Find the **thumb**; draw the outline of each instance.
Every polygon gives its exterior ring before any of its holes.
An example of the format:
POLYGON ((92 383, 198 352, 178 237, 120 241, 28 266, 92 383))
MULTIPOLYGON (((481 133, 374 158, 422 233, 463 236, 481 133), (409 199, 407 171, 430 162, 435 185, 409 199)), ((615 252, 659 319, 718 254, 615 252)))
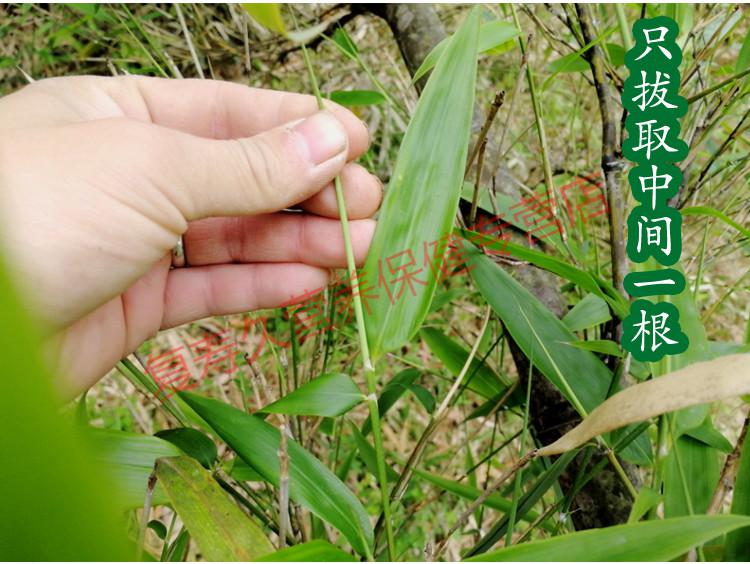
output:
POLYGON ((330 112, 322 111, 307 118, 243 139, 215 140, 178 133, 178 151, 173 153, 172 171, 178 175, 178 181, 169 188, 179 192, 172 195, 188 221, 211 216, 249 215, 278 211, 307 199, 329 184, 346 164, 349 142, 346 129, 330 112))

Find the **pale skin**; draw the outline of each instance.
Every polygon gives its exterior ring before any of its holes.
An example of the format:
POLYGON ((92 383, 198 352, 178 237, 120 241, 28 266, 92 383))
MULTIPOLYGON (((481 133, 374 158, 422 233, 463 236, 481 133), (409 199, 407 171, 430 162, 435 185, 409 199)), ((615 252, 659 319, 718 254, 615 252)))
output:
POLYGON ((31 311, 42 325, 60 375, 60 391, 68 398, 93 385, 119 361, 160 330, 210 316, 275 307, 329 282, 331 269, 347 266, 332 179, 341 174, 356 260, 362 263, 375 227, 371 217, 380 205, 382 190, 379 180, 353 161, 367 150, 369 139, 365 125, 349 111, 333 104, 319 113, 314 97, 252 88, 226 82, 125 77, 73 77, 38 81, 0 100, 0 245, 31 311), (188 267, 171 269, 171 251, 182 234, 188 267))

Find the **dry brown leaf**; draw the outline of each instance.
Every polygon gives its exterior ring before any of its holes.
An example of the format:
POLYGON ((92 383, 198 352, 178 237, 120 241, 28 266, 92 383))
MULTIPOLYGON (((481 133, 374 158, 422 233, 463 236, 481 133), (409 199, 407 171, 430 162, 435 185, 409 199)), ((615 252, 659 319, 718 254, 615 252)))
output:
POLYGON ((702 404, 750 393, 750 354, 737 354, 695 364, 661 377, 628 388, 611 397, 593 410, 580 424, 553 443, 538 450, 536 456, 547 456, 561 454, 580 446, 592 438, 633 423, 637 423, 662 414, 695 405, 702 404))

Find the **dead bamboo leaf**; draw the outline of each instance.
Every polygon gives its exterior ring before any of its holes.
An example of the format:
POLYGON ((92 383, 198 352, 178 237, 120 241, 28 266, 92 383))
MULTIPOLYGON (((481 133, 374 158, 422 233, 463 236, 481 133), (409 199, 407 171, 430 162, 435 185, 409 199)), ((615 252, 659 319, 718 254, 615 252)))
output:
POLYGON ((709 403, 750 393, 750 354, 737 354, 695 364, 661 377, 628 388, 611 397, 593 410, 580 424, 553 443, 538 450, 537 456, 558 455, 578 447, 592 438, 633 423, 637 423, 662 414, 695 405, 709 403))

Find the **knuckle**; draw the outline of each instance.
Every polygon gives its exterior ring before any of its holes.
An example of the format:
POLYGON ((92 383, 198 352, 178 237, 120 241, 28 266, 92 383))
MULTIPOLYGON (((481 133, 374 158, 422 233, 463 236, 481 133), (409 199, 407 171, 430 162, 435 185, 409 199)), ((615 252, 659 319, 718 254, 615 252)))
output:
POLYGON ((278 193, 276 189, 275 184, 280 175, 278 160, 273 146, 266 139, 258 138, 252 141, 242 140, 235 140, 231 141, 234 149, 237 174, 241 187, 257 197, 261 201, 276 201, 278 193))

